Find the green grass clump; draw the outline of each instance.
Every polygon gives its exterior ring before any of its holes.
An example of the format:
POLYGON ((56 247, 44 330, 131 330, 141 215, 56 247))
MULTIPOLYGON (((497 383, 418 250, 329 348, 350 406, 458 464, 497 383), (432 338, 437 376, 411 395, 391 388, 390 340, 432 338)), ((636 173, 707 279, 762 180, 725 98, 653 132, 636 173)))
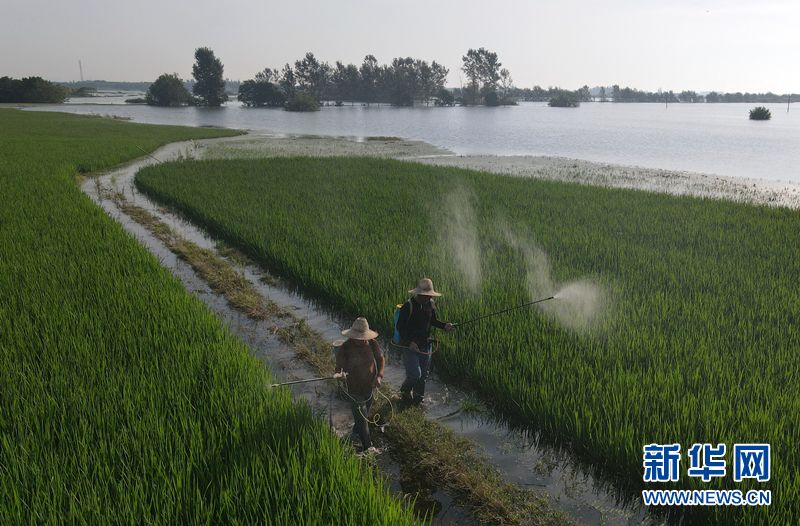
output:
POLYGON ((544 268, 541 254, 548 255, 554 284, 587 279, 605 290, 604 314, 588 330, 573 330, 539 310, 520 310, 463 327, 446 338, 435 357, 436 366, 518 423, 537 427, 603 468, 604 473, 634 492, 643 489, 643 445, 680 443, 684 447, 679 484, 649 486, 655 488, 771 490, 772 507, 694 507, 689 511, 696 522, 719 524, 781 524, 800 516, 800 483, 795 475, 800 468, 800 395, 795 387, 800 376, 800 260, 796 257, 800 220, 796 211, 625 190, 579 186, 387 160, 343 158, 277 158, 258 161, 206 161, 150 167, 137 174, 138 188, 176 207, 255 259, 349 317, 365 316, 382 335, 391 334, 394 307, 423 276, 431 277, 444 295, 438 302, 441 318, 459 322, 530 301, 530 276, 544 268), (732 482, 734 444, 769 443, 772 447, 772 478, 768 483, 732 482), (686 474, 688 449, 695 443, 727 444, 728 476, 705 483, 686 474), (480 286, 472 285, 450 245, 454 239, 479 247, 480 286), (459 188, 469 207, 447 212, 459 188))
POLYGON ((169 141, 227 135, 233 131, 150 126, 56 114, 0 110, 0 254, 0 524, 412 524, 416 519, 391 498, 373 473, 349 455, 306 405, 293 405, 287 390, 267 390, 273 378, 202 302, 187 292, 160 263, 74 185, 74 175, 126 161, 169 141))

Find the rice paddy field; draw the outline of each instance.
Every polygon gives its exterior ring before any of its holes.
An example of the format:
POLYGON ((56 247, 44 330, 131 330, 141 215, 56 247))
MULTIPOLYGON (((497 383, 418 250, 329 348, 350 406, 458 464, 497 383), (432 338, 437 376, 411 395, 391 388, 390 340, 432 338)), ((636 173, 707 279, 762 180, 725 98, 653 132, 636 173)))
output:
POLYGON ((127 161, 168 142, 236 133, 222 130, 139 125, 107 119, 0 109, 0 352, 0 524, 413 524, 419 521, 389 494, 380 477, 347 452, 307 405, 294 405, 287 391, 267 389, 271 375, 198 299, 191 295, 157 260, 77 188, 75 176, 127 161))
POLYGON ((381 159, 300 157, 256 160, 210 160, 147 167, 136 176, 137 188, 176 208, 312 296, 349 317, 364 316, 383 334, 391 334, 395 305, 404 301, 421 277, 431 277, 443 297, 437 301, 441 319, 458 323, 550 295, 556 299, 462 326, 444 338, 433 362, 442 374, 478 394, 507 419, 567 447, 609 479, 635 494, 643 489, 770 490, 771 506, 697 506, 685 509, 684 523, 727 525, 795 524, 800 514, 800 394, 796 386, 800 377, 800 261, 797 250, 800 226, 798 211, 708 199, 660 195, 631 190, 591 187, 381 159), (644 445, 681 444, 680 478, 676 483, 644 483, 644 445), (734 444, 771 444, 771 480, 732 481, 734 444), (727 475, 706 481, 687 475, 688 451, 694 443, 726 444, 727 475))

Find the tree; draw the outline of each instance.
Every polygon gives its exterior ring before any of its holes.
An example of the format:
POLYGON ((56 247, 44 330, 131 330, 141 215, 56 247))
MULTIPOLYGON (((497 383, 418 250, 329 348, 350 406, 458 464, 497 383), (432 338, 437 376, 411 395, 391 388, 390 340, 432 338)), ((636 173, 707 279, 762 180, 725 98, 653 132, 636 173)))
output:
POLYGON ((270 82, 262 80, 247 80, 239 86, 238 100, 242 102, 247 106, 256 107, 280 107, 285 104, 286 98, 282 91, 274 84, 270 82))
POLYGON ((466 91, 467 97, 466 104, 478 104, 481 95, 484 99, 488 93, 496 92, 498 83, 501 77, 499 69, 502 65, 498 60, 497 54, 488 51, 483 48, 477 50, 469 49, 466 55, 462 57, 463 63, 462 69, 470 80, 468 87, 466 91))
POLYGON ((368 104, 378 101, 378 83, 380 75, 380 68, 376 58, 371 54, 366 56, 362 65, 359 70, 360 90, 361 99, 368 104))
POLYGON ((280 72, 277 70, 273 70, 270 68, 265 68, 265 69, 257 73, 253 79, 257 82, 264 82, 271 83, 275 84, 279 82, 280 78, 280 72))
POLYGON ((223 66, 220 60, 216 58, 213 51, 208 48, 204 47, 196 49, 195 54, 195 63, 192 69, 192 74, 195 80, 193 88, 193 93, 198 99, 199 104, 207 106, 217 107, 229 99, 225 91, 225 82, 223 76, 223 66))
POLYGON ((578 94, 574 92, 568 91, 564 91, 559 94, 551 98, 547 106, 556 107, 579 107, 581 102, 578 94))
POLYGON ((588 85, 584 85, 584 86, 577 90, 576 94, 581 102, 589 102, 593 99, 588 85))
POLYGON ((291 111, 304 112, 315 111, 319 111, 320 109, 318 101, 316 97, 309 93, 302 92, 298 92, 286 102, 286 110, 291 111))
POLYGON ((512 99, 513 80, 508 70, 504 68, 500 72, 500 85, 502 89, 502 104, 505 105, 509 104, 514 105, 518 104, 512 99))
POLYGON ((346 66, 340 61, 336 61, 335 66, 332 71, 331 78, 331 85, 333 98, 339 103, 346 100, 351 102, 359 98, 359 70, 355 65, 351 64, 346 66))
POLYGON ((183 80, 179 77, 177 73, 169 74, 165 73, 158 77, 156 81, 149 87, 145 95, 145 101, 148 105, 159 106, 170 106, 168 107, 180 106, 193 103, 193 98, 191 94, 185 86, 183 80))
POLYGON ((431 76, 432 92, 437 95, 444 88, 449 70, 445 67, 434 60, 431 64, 431 76))
POLYGON ((18 80, 5 76, 0 79, 0 102, 7 103, 59 103, 64 101, 69 95, 69 88, 55 84, 40 77, 29 77, 18 80))
POLYGON ((418 71, 415 70, 415 61, 410 57, 406 58, 397 58, 393 59, 390 69, 391 73, 391 84, 390 101, 392 105, 399 106, 412 106, 418 91, 417 81, 418 71))
POLYGON ((455 103, 455 96, 451 91, 446 88, 442 87, 439 91, 437 95, 437 100, 435 101, 435 105, 440 106, 453 106, 455 103))
POLYGON ((285 95, 289 98, 293 97, 296 92, 296 77, 291 66, 287 62, 282 71, 278 83, 285 95))
POLYGON ((331 69, 328 63, 320 63, 311 52, 307 53, 302 61, 299 60, 295 62, 295 75, 299 89, 316 97, 318 100, 323 97, 328 86, 331 69))
POLYGON ((605 102, 607 101, 606 88, 601 86, 599 94, 601 102, 605 102))
POLYGON ((692 90, 683 90, 678 96, 681 102, 696 103, 705 101, 704 100, 703 96, 698 94, 692 90))
POLYGON ((749 111, 749 118, 752 120, 771 120, 771 114, 770 110, 763 106, 759 106, 749 111))

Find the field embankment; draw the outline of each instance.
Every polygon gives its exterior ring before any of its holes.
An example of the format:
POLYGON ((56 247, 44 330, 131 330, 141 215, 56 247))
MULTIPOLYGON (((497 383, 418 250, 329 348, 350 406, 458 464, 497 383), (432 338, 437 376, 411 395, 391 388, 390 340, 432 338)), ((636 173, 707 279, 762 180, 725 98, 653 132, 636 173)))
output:
POLYGON ((239 161, 205 161, 149 167, 137 175, 138 188, 175 207, 315 296, 351 317, 365 315, 380 333, 390 333, 394 307, 422 276, 429 276, 445 295, 438 304, 443 318, 458 322, 555 294, 556 299, 534 310, 523 310, 462 327, 444 341, 436 357, 439 370, 479 393, 507 417, 558 439, 633 491, 643 489, 643 445, 680 443, 684 453, 695 443, 727 444, 728 475, 705 482, 682 471, 679 483, 648 485, 655 488, 770 490, 774 498, 771 507, 696 507, 688 510, 694 522, 720 525, 786 523, 800 516, 800 486, 793 475, 800 467, 797 449, 800 399, 795 386, 799 375, 800 263, 795 256, 800 223, 796 210, 567 184, 378 159, 274 159, 239 161), (773 469, 770 482, 732 482, 734 444, 771 444, 773 469))
POLYGON ((76 176, 132 159, 167 142, 236 133, 231 131, 138 125, 106 119, 0 110, 0 247, 0 523, 5 524, 368 524, 413 524, 416 518, 391 497, 372 471, 344 453, 339 443, 306 406, 293 404, 286 392, 266 389, 272 378, 239 341, 150 254, 76 187, 76 176))

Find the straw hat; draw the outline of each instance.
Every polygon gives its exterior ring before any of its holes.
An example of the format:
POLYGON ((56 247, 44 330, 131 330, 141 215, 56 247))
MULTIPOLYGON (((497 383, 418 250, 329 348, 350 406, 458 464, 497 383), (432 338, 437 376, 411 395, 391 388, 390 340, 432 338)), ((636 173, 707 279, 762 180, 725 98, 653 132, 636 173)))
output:
POLYGON ((379 335, 377 332, 370 330, 367 320, 362 317, 356 319, 351 328, 341 333, 348 338, 359 340, 370 340, 375 338, 379 335))
POLYGON ((419 283, 416 289, 407 291, 411 294, 419 294, 427 296, 439 297, 441 294, 434 291, 433 281, 427 278, 423 278, 419 283))

